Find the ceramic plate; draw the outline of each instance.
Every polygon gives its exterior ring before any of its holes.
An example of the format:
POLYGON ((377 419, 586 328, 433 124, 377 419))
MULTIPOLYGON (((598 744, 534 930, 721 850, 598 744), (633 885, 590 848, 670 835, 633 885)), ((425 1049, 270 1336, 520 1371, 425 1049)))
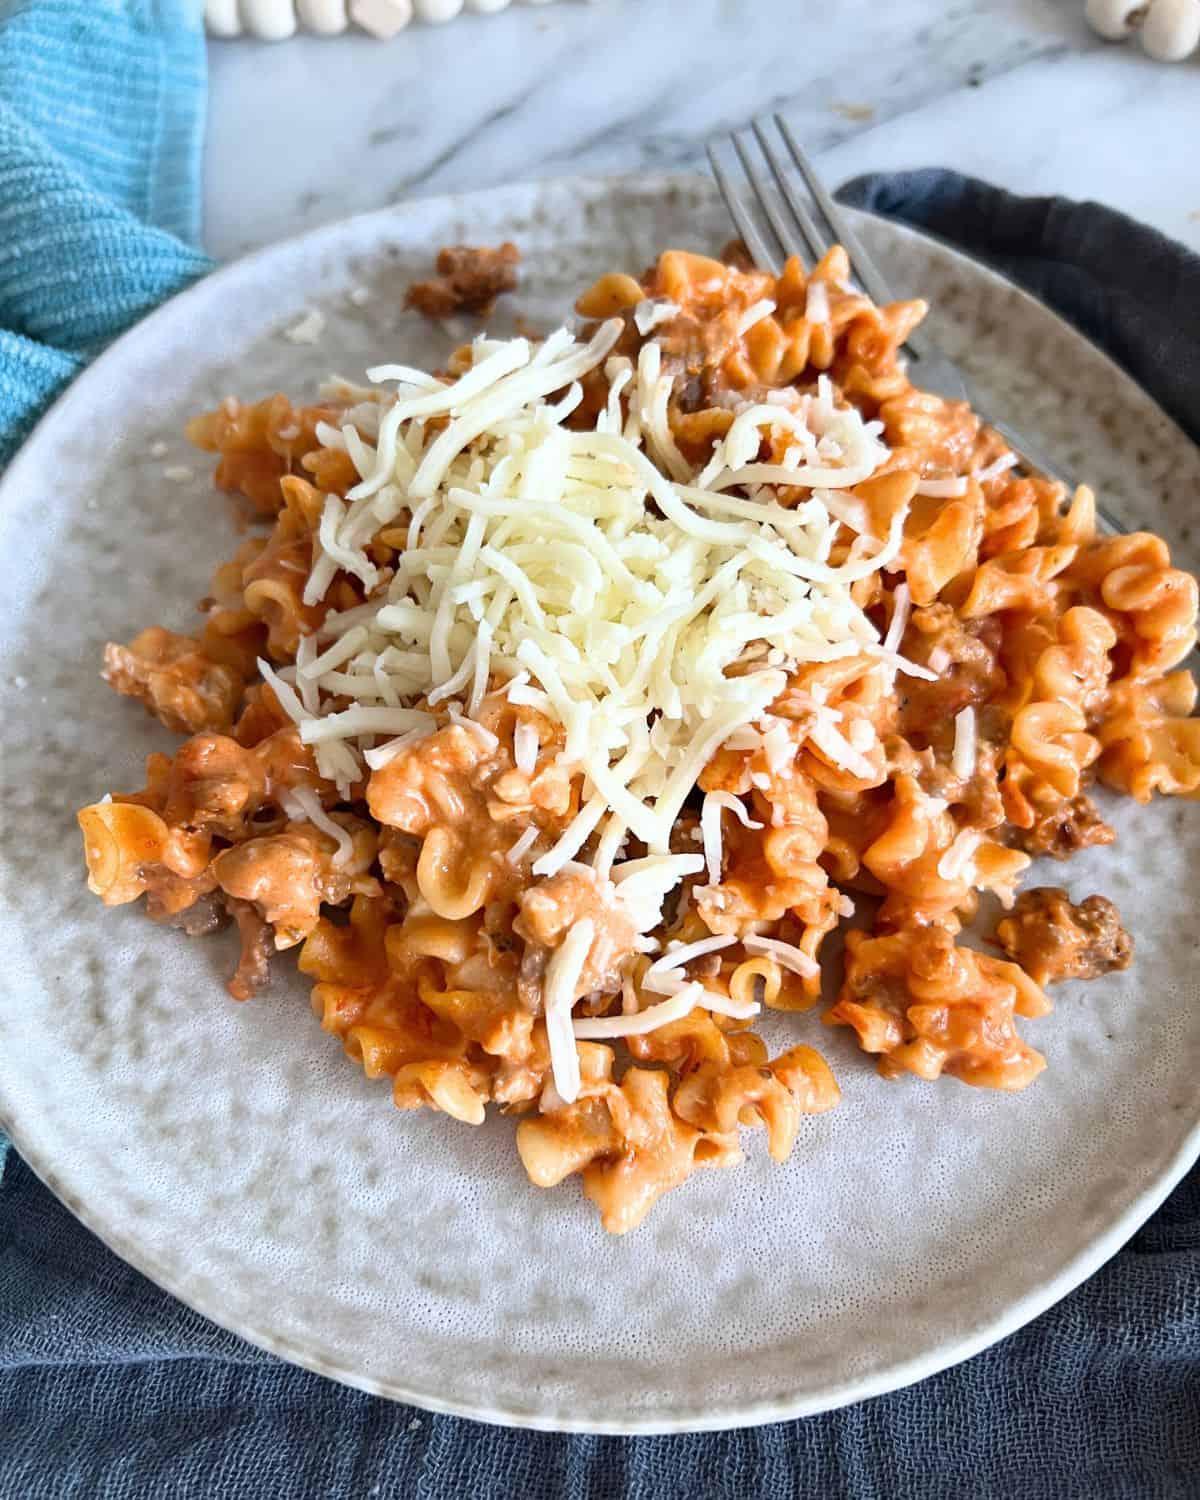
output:
MULTIPOLYGON (((1098 889, 1116 899, 1139 945, 1133 970, 1086 986, 1061 986, 1054 1014, 1023 1026, 1050 1068, 1026 1093, 1008 1098, 947 1081, 883 1083, 846 1031, 822 1028, 817 1014, 768 1020, 770 1042, 812 1041, 831 1059, 845 1096, 836 1112, 806 1122, 790 1163, 774 1166, 761 1136, 748 1137, 746 1165, 698 1175, 625 1239, 607 1238, 575 1183, 548 1194, 528 1185, 502 1117, 474 1130, 432 1113, 401 1114, 320 1029, 286 960, 265 995, 239 1007, 221 989, 232 960, 226 937, 190 941, 127 908, 107 912, 86 891, 74 809, 108 790, 140 787, 143 756, 175 740, 99 681, 101 646, 154 622, 189 630, 212 568, 237 542, 231 512, 179 435, 186 417, 226 394, 309 393, 331 369, 352 376, 379 359, 437 360, 453 340, 402 309, 404 289, 445 242, 517 239, 525 255, 522 292, 498 322, 554 323, 589 279, 607 268, 640 269, 669 244, 715 250, 729 229, 704 181, 555 182, 417 203, 332 226, 229 266, 148 319, 94 364, 41 424, 0 485, 0 696, 5 804, 0 923, 0 1119, 37 1173, 116 1252, 199 1311, 292 1361, 369 1390, 436 1410, 527 1426, 634 1433, 740 1425, 818 1411, 908 1383, 968 1356, 1040 1312, 1111 1256, 1181 1176, 1200 1148, 1200 1016, 1194 894, 1200 810, 1186 803, 1113 807, 1119 842, 1045 873, 1080 897, 1098 889), (317 347, 285 336, 311 307, 326 319, 317 347)), ((863 233, 899 286, 931 298, 936 336, 967 365, 990 401, 1127 514, 1162 532, 1194 567, 1188 523, 1200 484, 1200 455, 1131 382, 1050 313, 977 265, 904 230, 863 219, 863 233)))

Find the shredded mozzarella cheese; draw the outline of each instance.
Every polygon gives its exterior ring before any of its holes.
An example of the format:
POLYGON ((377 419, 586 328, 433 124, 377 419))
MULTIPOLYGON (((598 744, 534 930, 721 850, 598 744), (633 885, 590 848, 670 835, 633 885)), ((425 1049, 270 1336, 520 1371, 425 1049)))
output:
POLYGON ((768 299, 762 299, 748 307, 740 316, 737 326, 737 333, 742 336, 758 323, 775 312, 776 303, 768 299))
MULTIPOLYGON (((477 340, 466 373, 448 383, 398 365, 376 367, 369 375, 398 389, 371 402, 370 444, 348 422, 339 435, 363 476, 345 498, 326 497, 305 600, 317 605, 340 572, 369 592, 365 604, 326 617, 297 672, 300 695, 268 667, 263 675, 318 756, 318 767, 344 791, 449 717, 495 749, 495 738, 476 723, 485 692, 508 682, 510 701, 534 707, 564 731, 557 763, 584 780, 578 815, 534 867, 547 876, 575 857, 610 813, 655 855, 666 855, 672 826, 700 771, 719 745, 751 734, 796 665, 870 651, 919 676, 928 672, 898 658, 853 600, 850 586, 896 560, 905 516, 895 516, 886 539, 871 536, 864 507, 848 492, 887 460, 880 425, 836 404, 827 378, 788 406, 765 402, 739 412, 703 474, 692 480, 666 420, 672 382, 654 342, 643 344, 636 366, 609 354, 624 324, 613 318, 585 345, 563 329, 543 342, 477 340), (610 383, 604 423, 591 432, 564 427, 583 377, 599 370, 610 383), (407 546, 385 570, 370 551, 380 529, 407 526, 407 546), (841 522, 861 531, 848 559, 835 567, 827 559, 841 522), (781 435, 788 446, 778 465, 755 462, 765 432, 781 435), (782 507, 769 495, 773 483, 810 494, 782 507), (631 414, 621 431, 621 389, 631 414)), ((827 720, 815 742, 852 775, 870 774, 862 754, 827 720)), ((769 766, 784 769, 795 749, 783 730, 761 736, 769 766)), ((513 756, 528 775, 531 740, 518 729, 513 756)), ((769 302, 742 315, 768 316, 769 302)))
POLYGON ((667 952, 649 967, 643 981, 643 988, 650 988, 648 981, 666 971, 684 966, 695 959, 731 946, 737 941, 735 937, 728 935, 720 935, 698 940, 687 944, 675 944, 668 948, 667 952))
POLYGON ((947 881, 959 880, 965 876, 969 879, 968 869, 983 838, 982 832, 972 829, 964 829, 957 834, 950 846, 942 855, 937 866, 937 872, 940 878, 947 881))
POLYGON ((649 334, 660 324, 671 320, 679 314, 680 308, 675 302, 666 299, 658 300, 645 299, 635 305, 633 317, 635 325, 639 333, 645 336, 649 334))
POLYGON ((930 667, 935 674, 940 674, 950 665, 952 660, 950 652, 943 646, 934 646, 930 653, 929 660, 930 667))
POLYGON ((917 486, 917 494, 933 498, 960 498, 967 493, 967 479, 963 476, 937 479, 922 479, 917 486))
POLYGON ((519 863, 532 847, 538 836, 538 830, 536 826, 531 826, 525 830, 507 852, 506 858, 513 864, 519 863))
POLYGON ((683 1017, 698 1007, 739 1019, 748 1019, 759 1012, 759 1006, 751 1002, 743 1003, 704 989, 700 982, 683 983, 671 997, 646 1009, 632 1012, 625 1011, 611 1016, 579 1018, 573 1022, 574 1037, 579 1040, 600 1040, 647 1034, 683 1017))
POLYGON ((826 283, 815 279, 809 281, 806 292, 806 303, 805 318, 811 324, 828 322, 830 315, 830 305, 826 283))
POLYGON ((985 484, 999 477, 1018 464, 1018 459, 1015 453, 1009 451, 1002 454, 990 464, 977 471, 974 476, 978 483, 985 484))
POLYGON ((726 808, 734 813, 744 828, 755 830, 762 829, 763 823, 752 819, 740 799, 730 793, 718 791, 706 794, 703 801, 700 821, 704 854, 708 877, 711 884, 719 884, 722 872, 723 856, 721 825, 721 811, 726 808))
POLYGON ((325 329, 325 317, 318 309, 308 309, 296 323, 285 330, 285 336, 291 343, 316 345, 325 329))
POLYGON ((698 982, 684 987, 673 997, 639 1011, 602 1017, 576 1019, 572 1022, 574 1038, 578 1040, 593 1040, 646 1034, 689 1014, 699 1001, 702 989, 698 982))
POLYGON ((347 863, 354 851, 353 840, 348 832, 325 812, 317 795, 311 788, 296 787, 280 798, 281 806, 289 818, 295 821, 307 821, 335 840, 337 846, 331 861, 334 866, 341 867, 347 863))
POLYGON ((742 939, 746 952, 768 956, 781 966, 804 977, 817 977, 820 972, 819 964, 796 946, 777 939, 772 939, 751 934, 742 939))
POLYGON ((303 704, 294 689, 280 677, 278 673, 263 659, 259 658, 256 663, 260 674, 272 691, 283 711, 297 724, 303 724, 309 718, 303 704))
MULTIPOLYGON (((758 1014, 761 1008, 756 1001, 738 1001, 727 995, 701 987, 696 1003, 706 1009, 736 1019, 748 1019, 758 1014)), ((700 983, 689 979, 677 970, 667 970, 656 975, 651 985, 643 981, 642 988, 650 993, 676 997, 683 989, 700 983)))
POLYGON ((977 755, 977 724, 975 710, 968 705, 955 714, 955 735, 952 756, 952 769, 955 775, 965 780, 975 774, 977 755))
POLYGON ((519 721, 515 726, 513 738, 514 756, 514 763, 517 770, 526 777, 532 777, 535 771, 540 745, 539 735, 535 726, 527 721, 519 721))
POLYGON ((893 611, 883 643, 883 650, 889 652, 898 652, 911 614, 911 599, 909 585, 902 581, 894 591, 892 599, 893 611))
POLYGON ((546 968, 543 985, 544 1016, 555 1087, 565 1104, 573 1104, 578 1097, 581 1085, 579 1062, 572 1025, 572 1011, 576 998, 575 992, 594 937, 594 924, 589 918, 582 918, 571 926, 562 943, 552 954, 546 968))

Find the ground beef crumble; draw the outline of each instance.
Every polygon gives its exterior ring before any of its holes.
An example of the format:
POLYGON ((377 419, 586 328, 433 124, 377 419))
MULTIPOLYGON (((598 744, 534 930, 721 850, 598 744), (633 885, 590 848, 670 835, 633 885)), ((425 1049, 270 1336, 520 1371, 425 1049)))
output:
POLYGON ((506 242, 497 248, 459 245, 443 247, 436 258, 437 277, 409 285, 405 306, 414 308, 426 317, 438 319, 464 312, 486 318, 491 312, 499 295, 515 290, 520 253, 514 243, 506 242))
POLYGON ((1012 912, 997 925, 996 938, 1007 954, 1040 985, 1064 979, 1089 979, 1130 966, 1133 954, 1133 941, 1123 928, 1113 902, 1094 894, 1075 906, 1062 888, 1038 887, 1021 893, 1012 912))
POLYGON ((1081 795, 1037 816, 1033 826, 1026 830, 1017 830, 1014 840, 1017 846, 1033 856, 1048 855, 1063 860, 1083 848, 1113 843, 1115 836, 1114 830, 1102 820, 1095 806, 1086 795, 1081 795))

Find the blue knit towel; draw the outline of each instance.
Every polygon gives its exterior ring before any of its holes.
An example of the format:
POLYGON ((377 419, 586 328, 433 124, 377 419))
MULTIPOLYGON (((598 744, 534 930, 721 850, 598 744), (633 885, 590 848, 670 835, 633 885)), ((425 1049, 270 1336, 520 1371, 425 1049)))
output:
POLYGON ((198 234, 206 69, 199 0, 0 0, 0 464, 8 460, 45 406, 96 353, 159 302, 208 270, 211 262, 189 244, 198 234))
MULTIPOLYGON (((185 242, 198 238, 201 169, 207 77, 199 0, 0 0, 0 467, 9 459, 47 405, 96 353, 153 307, 211 268, 208 258, 185 242)), ((0 1132, 0 1172, 8 1146, 0 1132)))

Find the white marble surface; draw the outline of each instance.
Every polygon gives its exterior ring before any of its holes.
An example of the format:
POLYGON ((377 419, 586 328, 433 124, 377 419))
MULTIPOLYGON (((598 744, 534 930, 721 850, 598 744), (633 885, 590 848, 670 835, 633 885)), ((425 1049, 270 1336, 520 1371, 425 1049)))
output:
POLYGON ((271 45, 246 41, 211 43, 211 116, 207 169, 207 247, 221 258, 351 213, 413 196, 562 173, 701 166, 705 139, 763 109, 783 107, 833 182, 869 169, 946 164, 1026 192, 1057 192, 1107 201, 1200 249, 1200 171, 1177 142, 1200 123, 1200 59, 1174 66, 1152 63, 1136 47, 1101 44, 1085 27, 1082 0, 592 0, 566 0, 544 9, 519 6, 494 16, 466 16, 445 27, 412 26, 389 45, 354 36, 271 45))

